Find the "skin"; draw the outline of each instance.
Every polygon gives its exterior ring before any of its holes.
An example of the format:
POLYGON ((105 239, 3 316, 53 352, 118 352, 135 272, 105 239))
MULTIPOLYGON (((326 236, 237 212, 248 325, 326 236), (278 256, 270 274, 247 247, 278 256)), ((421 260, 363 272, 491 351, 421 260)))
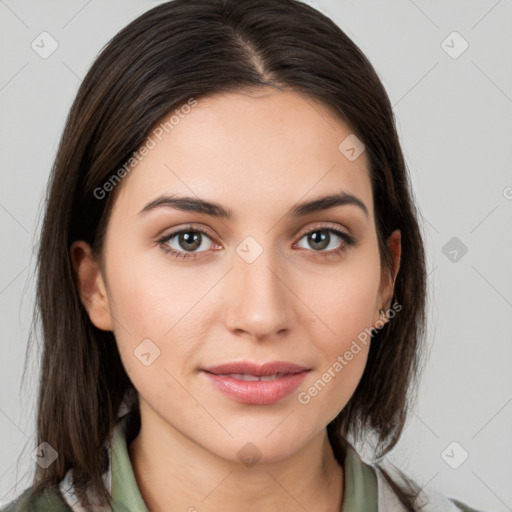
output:
MULTIPOLYGON (((86 242, 74 242, 71 251, 82 299, 92 321, 98 328, 114 332, 125 369, 140 395, 141 430, 128 449, 142 497, 151 511, 186 511, 194 507, 199 511, 340 511, 343 497, 343 470, 334 458, 325 427, 344 408, 360 379, 367 361, 368 344, 307 404, 300 404, 296 395, 312 386, 348 349, 357 335, 380 319, 379 308, 389 308, 400 259, 400 231, 394 232, 387 242, 393 256, 394 268, 390 274, 381 270, 366 152, 350 162, 337 147, 352 131, 320 103, 301 95, 267 88, 240 93, 222 93, 199 99, 196 107, 124 178, 108 226, 103 255, 104 265, 95 260, 86 242), (280 359, 312 368, 300 388, 274 405, 249 405, 236 402, 215 389, 198 369, 241 359, 261 363, 280 359), (145 205, 164 193, 186 195, 216 202, 233 211, 235 218, 230 220, 164 207, 138 215, 145 205), (160 237, 189 224, 209 230, 192 260, 174 259, 156 242, 160 237), (355 195, 367 206, 368 216, 356 205, 343 205, 295 219, 287 214, 294 204, 342 191, 355 195), (328 247, 318 249, 302 232, 310 228, 337 228, 351 235, 357 242, 336 256, 333 250, 342 246, 344 241, 332 233, 328 247), (147 367, 133 354, 137 346, 148 337, 160 349, 160 355, 147 367), (246 262, 235 250, 249 234, 264 251, 253 263, 246 262), (246 467, 236 453, 249 442, 256 446, 262 457, 254 466, 246 467)), ((166 245, 186 254, 188 248, 175 238, 166 245)))

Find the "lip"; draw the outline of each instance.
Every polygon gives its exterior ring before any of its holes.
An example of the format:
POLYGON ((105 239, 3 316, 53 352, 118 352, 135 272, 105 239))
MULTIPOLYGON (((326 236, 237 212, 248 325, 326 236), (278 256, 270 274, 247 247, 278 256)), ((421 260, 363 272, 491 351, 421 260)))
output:
POLYGON ((310 370, 309 368, 283 361, 270 362, 262 365, 242 361, 212 367, 202 368, 202 372, 213 385, 217 389, 233 400, 242 403, 253 405, 270 405, 278 402, 298 388, 310 370), (256 377, 263 377, 278 374, 283 374, 272 380, 245 381, 227 374, 244 374, 256 377))
POLYGON ((277 373, 294 374, 309 370, 309 368, 285 361, 278 361, 270 362, 260 365, 246 361, 238 361, 215 366, 202 368, 202 370, 213 374, 245 374, 257 376, 266 376, 273 375, 277 373))

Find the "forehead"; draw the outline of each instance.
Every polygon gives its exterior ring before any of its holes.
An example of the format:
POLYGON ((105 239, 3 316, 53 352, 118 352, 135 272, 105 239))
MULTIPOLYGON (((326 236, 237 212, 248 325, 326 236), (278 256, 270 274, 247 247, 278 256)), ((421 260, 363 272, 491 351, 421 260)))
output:
POLYGON ((176 193, 196 196, 225 204, 236 213, 251 215, 264 211, 274 211, 300 200, 343 191, 351 193, 362 199, 373 217, 373 208, 367 156, 365 152, 355 159, 348 159, 340 148, 342 142, 353 136, 349 127, 320 102, 295 92, 284 92, 269 88, 261 88, 253 91, 222 93, 197 99, 189 108, 176 109, 163 118, 150 132, 147 146, 151 148, 124 178, 115 209, 140 211, 148 201, 163 193, 176 193))

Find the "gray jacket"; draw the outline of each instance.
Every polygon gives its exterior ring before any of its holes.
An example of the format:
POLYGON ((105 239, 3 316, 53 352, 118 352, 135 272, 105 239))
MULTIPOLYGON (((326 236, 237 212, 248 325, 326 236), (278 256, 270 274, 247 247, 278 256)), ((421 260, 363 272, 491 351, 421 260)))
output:
MULTIPOLYGON (((447 497, 434 491, 428 491, 422 490, 418 500, 418 505, 424 504, 423 507, 420 507, 422 512, 481 512, 456 500, 447 497)), ((378 469, 376 469, 378 488, 378 512, 409 512, 399 501, 396 495, 378 469)))

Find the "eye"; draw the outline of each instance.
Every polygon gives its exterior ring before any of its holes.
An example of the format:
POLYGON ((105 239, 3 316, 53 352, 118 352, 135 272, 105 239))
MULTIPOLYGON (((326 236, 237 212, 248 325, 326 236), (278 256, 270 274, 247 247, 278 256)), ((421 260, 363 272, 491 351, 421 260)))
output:
POLYGON ((164 251, 177 259, 184 259, 195 258, 197 252, 204 252, 211 248, 213 242, 206 231, 198 228, 186 227, 166 235, 157 241, 164 251))
MULTIPOLYGON (((191 226, 187 226, 164 236, 157 241, 163 251, 174 258, 183 260, 194 259, 198 256, 198 253, 205 252, 214 247, 217 249, 221 247, 212 241, 212 237, 206 230, 191 226)), ((349 246, 355 245, 356 241, 353 237, 338 229, 330 226, 320 226, 309 230, 302 234, 297 245, 304 250, 309 248, 300 245, 303 238, 312 250, 314 256, 329 256, 341 254, 347 250, 349 246)))
POLYGON ((349 235, 341 230, 326 226, 319 227, 316 227, 304 233, 299 241, 299 247, 307 249, 309 247, 300 247, 300 240, 305 239, 307 244, 312 248, 314 252, 318 252, 332 254, 340 253, 346 251, 348 247, 355 244, 355 240, 349 235))

